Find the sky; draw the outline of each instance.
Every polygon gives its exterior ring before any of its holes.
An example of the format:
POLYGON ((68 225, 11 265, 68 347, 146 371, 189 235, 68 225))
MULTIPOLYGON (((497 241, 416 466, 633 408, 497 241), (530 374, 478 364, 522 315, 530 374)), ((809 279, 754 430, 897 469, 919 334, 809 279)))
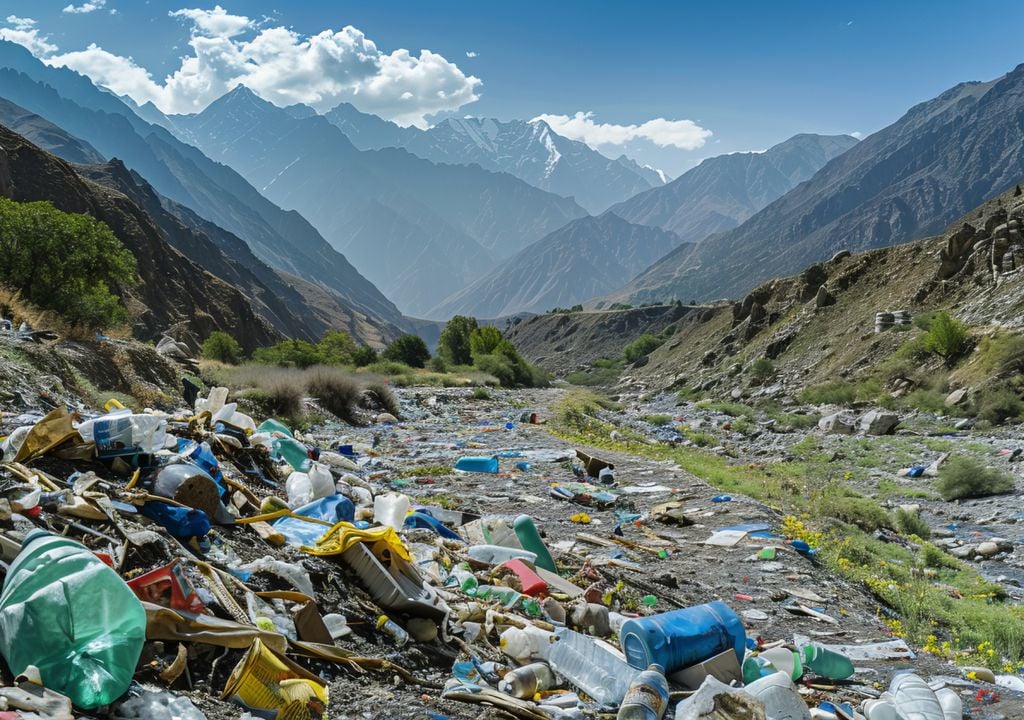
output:
POLYGON ((356 0, 221 0, 219 4, 180 0, 3 0, 0 4, 0 37, 24 44, 49 64, 69 66, 141 104, 150 100, 166 113, 196 112, 240 81, 279 106, 302 101, 322 111, 344 101, 403 125, 425 127, 447 117, 543 118, 562 134, 583 141, 612 158, 622 154, 675 176, 708 157, 731 152, 763 150, 799 132, 869 134, 898 119, 907 109, 960 82, 996 78, 1024 60, 1013 40, 999 41, 993 27, 1021 28, 1024 4, 1016 0, 864 2, 648 2, 608 0, 486 2, 356 0))

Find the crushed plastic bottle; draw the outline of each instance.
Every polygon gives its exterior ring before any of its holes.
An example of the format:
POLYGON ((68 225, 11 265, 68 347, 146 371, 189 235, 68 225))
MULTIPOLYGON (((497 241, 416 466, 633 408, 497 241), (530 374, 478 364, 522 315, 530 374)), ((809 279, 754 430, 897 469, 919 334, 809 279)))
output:
POLYGON ((566 629, 556 631, 556 641, 551 645, 547 659, 555 671, 602 705, 615 706, 621 702, 638 671, 632 668, 615 654, 611 648, 595 639, 566 629))
POLYGON ((532 699, 536 693, 554 688, 557 684, 555 676, 551 669, 546 663, 536 662, 516 669, 506 674, 499 683, 498 689, 502 692, 521 699, 532 699))
POLYGON ((131 682, 146 635, 146 614, 138 598, 118 575, 80 543, 36 529, 26 536, 21 550, 8 571, 0 598, 0 651, 15 675, 22 673, 29 665, 38 666, 45 686, 68 696, 77 707, 89 709, 110 703, 126 691, 131 682))
POLYGON ((660 665, 652 664, 644 671, 640 673, 633 679, 619 708, 616 720, 661 720, 667 708, 669 700, 669 688, 664 674, 664 670, 660 665))

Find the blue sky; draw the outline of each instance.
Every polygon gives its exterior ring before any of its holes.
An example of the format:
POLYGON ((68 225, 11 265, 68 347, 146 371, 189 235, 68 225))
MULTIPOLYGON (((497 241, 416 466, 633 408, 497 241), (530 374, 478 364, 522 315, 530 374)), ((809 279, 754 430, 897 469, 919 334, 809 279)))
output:
MULTIPOLYGON (((36 39, 36 53, 68 65, 174 112, 197 109, 219 90, 199 71, 182 77, 172 92, 162 87, 166 76, 181 68, 182 58, 204 52, 227 63, 227 54, 271 29, 286 28, 296 35, 266 33, 262 53, 291 52, 310 36, 351 26, 357 30, 330 36, 331 47, 354 53, 335 67, 343 81, 313 97, 322 109, 344 99, 365 110, 421 125, 452 114, 528 119, 544 115, 612 157, 622 152, 675 175, 711 155, 766 148, 798 132, 873 132, 898 118, 911 106, 961 81, 992 79, 1024 59, 1010 35, 1000 42, 998 28, 1022 28, 1024 4, 1012 1, 831 3, 827 2, 532 2, 275 2, 222 0, 223 14, 210 16, 215 4, 164 0, 80 0, 66 13, 67 1, 3 0, 7 37, 36 39), (589 122, 567 122, 577 113, 592 113, 589 122)), ((308 74, 291 76, 288 63, 254 80, 257 92, 280 104, 310 88, 325 71, 308 65, 309 54, 294 54, 308 74)))

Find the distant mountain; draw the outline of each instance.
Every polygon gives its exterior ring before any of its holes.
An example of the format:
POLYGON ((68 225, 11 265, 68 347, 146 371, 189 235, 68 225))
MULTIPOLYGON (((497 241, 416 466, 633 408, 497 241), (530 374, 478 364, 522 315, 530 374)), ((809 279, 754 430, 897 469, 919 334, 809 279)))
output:
POLYGON ((34 144, 72 163, 99 163, 104 161, 103 156, 85 141, 72 136, 43 118, 7 100, 0 98, 0 122, 34 144))
POLYGON ((566 197, 571 197, 590 213, 600 213, 613 204, 665 182, 663 175, 622 156, 617 159, 608 158, 585 144, 558 135, 545 122, 509 121, 475 118, 447 119, 424 131, 413 127, 403 128, 375 116, 361 112, 348 103, 343 103, 324 115, 360 149, 379 149, 387 147, 403 147, 419 157, 441 163, 461 165, 476 164, 488 170, 508 173, 538 188, 566 197))
POLYGON ((298 117, 265 101, 241 85, 195 116, 179 116, 172 119, 206 153, 238 170, 269 198, 308 217, 337 250, 344 253, 407 314, 416 316, 489 270, 495 262, 511 255, 585 212, 575 202, 540 190, 507 174, 490 172, 474 166, 439 165, 395 148, 360 152, 339 129, 322 117, 298 117))
MULTIPOLYGON (((190 333, 193 343, 203 340, 214 329, 231 333, 247 350, 270 343, 279 337, 266 322, 255 313, 248 299, 238 288, 208 273, 199 265, 166 243, 162 233, 145 210, 123 193, 81 178, 68 163, 44 151, 4 126, 0 124, 0 189, 4 189, 3 195, 19 202, 47 200, 64 212, 88 214, 108 225, 114 234, 136 258, 140 281, 136 288, 121 290, 132 319, 134 336, 151 341, 179 324, 190 333)), ((124 173, 123 165, 109 168, 112 173, 124 173)))
POLYGON ((709 235, 731 229, 809 178, 830 160, 853 147, 858 142, 848 135, 826 136, 810 134, 799 134, 761 153, 737 153, 709 158, 666 185, 639 194, 613 207, 611 211, 631 222, 671 230, 688 242, 699 242, 709 235))
POLYGON ((433 318, 449 318, 456 314, 497 317, 523 312, 545 312, 556 307, 568 307, 605 293, 639 272, 680 244, 680 238, 672 232, 629 223, 608 211, 599 217, 587 217, 576 220, 550 234, 503 263, 472 285, 454 294, 426 315, 433 318))
POLYGON ((45 66, 19 45, 0 41, 0 95, 80 138, 106 158, 119 158, 129 168, 138 172, 159 194, 198 213, 203 218, 243 239, 259 259, 280 271, 303 279, 302 288, 318 285, 317 298, 321 321, 333 328, 347 330, 366 342, 381 342, 400 333, 402 314, 298 213, 286 211, 270 202, 232 169, 212 161, 195 148, 184 144, 164 128, 147 123, 116 97, 95 87, 88 79, 70 70, 45 66))
POLYGON ((898 121, 867 138, 828 163, 811 178, 734 229, 702 242, 693 253, 676 251, 651 267, 613 297, 639 300, 738 297, 766 279, 791 273, 844 249, 855 251, 895 244, 933 234, 987 198, 1013 186, 1024 172, 1024 71, 1024 64, 995 81, 963 83, 928 101, 915 106, 898 121))

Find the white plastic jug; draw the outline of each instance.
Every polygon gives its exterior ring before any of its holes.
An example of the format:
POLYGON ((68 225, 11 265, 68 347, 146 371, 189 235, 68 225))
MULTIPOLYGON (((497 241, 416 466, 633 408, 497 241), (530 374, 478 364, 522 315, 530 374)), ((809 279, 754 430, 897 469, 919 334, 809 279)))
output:
POLYGON ((761 678, 745 686, 744 690, 762 702, 765 706, 766 716, 776 720, 810 720, 811 716, 806 704, 799 694, 789 675, 784 670, 761 678))
POLYGON ((406 495, 397 493, 388 493, 374 498, 374 521, 379 524, 399 530, 403 527, 406 516, 411 508, 410 500, 406 495))
POLYGON ((500 634, 500 646, 503 653, 521 664, 527 663, 531 660, 547 660, 554 634, 528 624, 525 628, 510 627, 500 634))
POLYGON ((335 494, 333 477, 328 469, 323 465, 314 462, 306 473, 296 471, 291 473, 286 481, 286 488, 289 506, 293 508, 300 507, 315 500, 335 494))
POLYGON ((208 398, 204 399, 197 398, 195 405, 195 409, 197 413, 208 411, 212 414, 216 414, 224 405, 228 396, 228 388, 224 387, 215 387, 210 390, 208 398))

